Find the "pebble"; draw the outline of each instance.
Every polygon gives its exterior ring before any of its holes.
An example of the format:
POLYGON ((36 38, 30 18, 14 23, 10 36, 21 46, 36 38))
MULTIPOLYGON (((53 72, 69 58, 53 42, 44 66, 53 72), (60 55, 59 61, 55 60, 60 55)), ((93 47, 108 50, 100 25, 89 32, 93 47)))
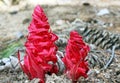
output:
POLYGON ((115 69, 116 75, 119 75, 120 73, 120 69, 118 68, 115 69))
POLYGON ((90 6, 90 3, 86 2, 85 3, 84 1, 83 6, 90 6))
POLYGON ((8 58, 3 58, 1 61, 4 63, 10 62, 10 59, 8 58))
POLYGON ((110 74, 108 73, 104 73, 105 78, 110 78, 110 74))
POLYGON ((95 72, 98 74, 101 72, 97 69, 95 69, 95 72))
POLYGON ((17 40, 18 39, 19 39, 23 37, 24 36, 22 32, 20 32, 20 31, 16 33, 17 40))
POLYGON ((5 69, 5 66, 0 66, 0 71, 1 71, 5 69))
POLYGON ((4 58, 0 60, 0 71, 8 69, 12 69, 16 70, 20 68, 20 65, 18 63, 18 59, 16 57, 12 56, 8 57, 10 58, 4 58), (3 63, 4 63, 4 64, 3 65, 3 63))
POLYGON ((22 23, 25 24, 30 22, 30 18, 25 18, 22 23))
POLYGON ((110 23, 109 26, 112 27, 113 27, 113 23, 110 23))
POLYGON ((29 80, 26 80, 25 83, 29 83, 29 80))
POLYGON ((117 77, 117 82, 115 83, 120 83, 120 73, 117 77))
POLYGON ((106 8, 101 10, 97 13, 97 16, 102 16, 110 13, 110 11, 106 8))
POLYGON ((10 56, 11 63, 14 68, 17 69, 18 69, 19 66, 17 65, 18 63, 18 59, 16 57, 10 56))
POLYGON ((18 13, 18 11, 13 11, 9 12, 9 14, 14 15, 18 13))
POLYGON ((12 67, 12 66, 11 62, 7 62, 6 64, 5 62, 5 69, 13 68, 12 67))
POLYGON ((63 20, 56 20, 55 24, 56 22, 56 25, 60 25, 58 26, 65 24, 65 21, 63 20))
POLYGON ((97 47, 93 44, 89 44, 91 50, 92 49, 97 49, 97 47))

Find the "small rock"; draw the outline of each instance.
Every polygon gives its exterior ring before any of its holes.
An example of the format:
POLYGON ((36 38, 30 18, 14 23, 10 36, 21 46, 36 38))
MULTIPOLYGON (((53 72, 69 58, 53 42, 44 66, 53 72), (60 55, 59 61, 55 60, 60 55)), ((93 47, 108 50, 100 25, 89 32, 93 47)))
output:
POLYGON ((29 83, 29 80, 26 80, 25 83, 29 83))
POLYGON ((13 11, 9 12, 11 15, 14 15, 18 13, 18 11, 13 11))
POLYGON ((59 26, 65 24, 65 21, 63 20, 58 20, 55 22, 57 26, 58 24, 59 26))
POLYGON ((119 69, 120 67, 120 63, 116 66, 118 66, 119 69))
POLYGON ((110 13, 108 9, 105 8, 105 9, 100 10, 97 14, 97 16, 102 16, 110 13))
POLYGON ((75 21, 71 23, 72 27, 77 26, 79 26, 80 30, 82 27, 82 29, 86 27, 87 24, 80 19, 75 19, 75 21))
POLYGON ((11 64, 14 69, 18 69, 19 67, 18 63, 18 59, 16 57, 12 56, 10 56, 11 64))
POLYGON ((16 70, 20 68, 19 64, 18 63, 18 59, 16 57, 12 56, 8 57, 10 58, 3 58, 0 63, 0 72, 1 70, 10 69, 15 69, 16 70))
POLYGON ((104 25, 106 23, 102 21, 100 21, 102 20, 97 20, 99 25, 104 25))
POLYGON ((10 59, 8 58, 3 58, 2 61, 4 63, 10 62, 10 59))
POLYGON ((30 18, 25 18, 22 23, 25 24, 30 22, 30 18))
POLYGON ((104 73, 105 78, 110 78, 110 74, 108 73, 104 73))
POLYGON ((119 74, 116 79, 117 80, 116 83, 120 83, 120 74, 119 74))
POLYGON ((91 50, 92 49, 96 49, 97 47, 93 44, 89 44, 91 50))
POLYGON ((120 69, 118 68, 115 69, 116 75, 119 75, 120 73, 120 69))
POLYGON ((86 6, 90 6, 90 3, 86 2, 84 2, 83 5, 86 6))
POLYGON ((108 71, 111 73, 114 71, 111 69, 108 71))
POLYGON ((4 70, 5 66, 0 66, 0 71, 4 70))
POLYGON ((95 72, 98 74, 101 72, 97 69, 95 69, 95 72))
POLYGON ((110 23, 109 26, 112 27, 113 27, 113 23, 110 23))
POLYGON ((17 39, 19 39, 23 37, 24 36, 22 32, 17 32, 16 35, 17 39))
POLYGON ((5 69, 9 69, 12 68, 11 62, 7 62, 5 65, 5 69))

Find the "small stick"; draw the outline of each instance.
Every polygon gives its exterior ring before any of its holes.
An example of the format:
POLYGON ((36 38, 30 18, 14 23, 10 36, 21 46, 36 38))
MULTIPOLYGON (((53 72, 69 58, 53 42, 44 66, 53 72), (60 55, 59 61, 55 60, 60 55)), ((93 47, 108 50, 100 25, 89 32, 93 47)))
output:
MULTIPOLYGON (((11 64, 14 69, 19 65, 19 62, 14 66, 11 64)), ((20 60, 21 63, 23 60, 20 60)))
POLYGON ((62 73, 64 71, 65 67, 64 63, 62 63, 64 62, 60 59, 64 57, 63 53, 59 51, 58 50, 56 55, 58 60, 57 63, 57 64, 59 68, 59 72, 62 73))
POLYGON ((112 62, 115 56, 115 50, 116 46, 113 46, 112 50, 112 54, 110 58, 106 64, 103 69, 107 69, 107 68, 112 62))

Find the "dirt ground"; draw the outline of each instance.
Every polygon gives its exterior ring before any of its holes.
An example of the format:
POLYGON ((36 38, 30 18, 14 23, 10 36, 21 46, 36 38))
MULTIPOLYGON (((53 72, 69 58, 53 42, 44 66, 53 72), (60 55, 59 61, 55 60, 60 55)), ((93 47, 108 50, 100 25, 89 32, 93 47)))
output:
MULTIPOLYGON (((74 21, 76 19, 80 19, 84 21, 85 22, 90 22, 94 20, 98 20, 102 22, 107 24, 111 24, 112 25, 106 28, 104 28, 104 29, 112 33, 119 34, 120 36, 120 6, 118 3, 120 0, 85 0, 89 2, 84 4, 82 3, 86 1, 84 1, 79 2, 79 5, 77 1, 76 4, 72 5, 72 3, 70 3, 71 0, 68 0, 69 2, 66 1, 67 5, 65 3, 63 6, 63 4, 64 0, 63 1, 63 2, 57 2, 57 4, 52 4, 52 1, 51 4, 53 5, 49 5, 46 0, 45 1, 43 5, 42 3, 42 6, 47 16, 48 16, 49 22, 53 31, 59 30, 59 28, 64 27, 63 29, 67 27, 70 27, 70 23, 74 21), (106 15, 101 16, 97 16, 97 14, 101 9, 105 9, 104 8, 108 9, 110 13, 106 15), (46 4, 47 2, 47 6, 46 4)), ((7 55, 3 55, 3 50, 7 49, 9 44, 18 41, 20 41, 22 46, 23 46, 25 41, 26 41, 26 37, 28 33, 27 30, 27 28, 30 22, 34 6, 26 5, 21 5, 24 7, 19 7, 22 9, 15 9, 11 6, 10 12, 9 10, 8 12, 5 6, 5 9, 0 11, 0 55, 2 58, 7 55), (23 37, 21 39, 20 37, 21 33, 23 37)), ((114 61, 113 62, 107 70, 99 72, 99 68, 96 66, 95 68, 91 68, 91 70, 92 74, 86 79, 79 79, 84 81, 80 81, 78 82, 85 83, 119 83, 120 81, 120 54, 119 50, 116 54, 116 60, 114 61)), ((0 71, 0 83, 37 83, 38 80, 37 79, 30 81, 28 79, 21 70, 17 71, 9 70, 0 71)), ((63 75, 57 76, 53 74, 52 76, 46 75, 46 83, 71 83, 71 81, 63 75)), ((14 54, 16 57, 16 52, 14 54)), ((2 0, 0 0, 1 3, 2 0)), ((15 6, 18 7, 18 5, 15 6)), ((78 0, 74 0, 76 1, 78 0)))

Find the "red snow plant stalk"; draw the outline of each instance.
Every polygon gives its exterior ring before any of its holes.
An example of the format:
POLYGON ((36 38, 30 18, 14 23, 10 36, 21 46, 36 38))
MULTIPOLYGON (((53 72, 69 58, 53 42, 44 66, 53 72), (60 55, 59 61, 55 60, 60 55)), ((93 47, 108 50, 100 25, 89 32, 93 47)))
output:
POLYGON ((73 82, 76 82, 79 78, 80 77, 82 76, 86 78, 87 77, 87 73, 89 69, 88 66, 88 65, 85 59, 88 53, 89 49, 88 45, 85 44, 82 38, 76 31, 72 31, 70 34, 70 39, 68 40, 68 44, 67 44, 65 52, 66 52, 64 58, 62 59, 66 67, 66 68, 65 72, 68 77, 68 78, 72 79, 73 82))
MULTIPOLYGON (((27 40, 25 44, 26 49, 26 53, 24 57, 24 62, 25 63, 21 64, 22 70, 26 73, 29 78, 29 79, 38 78, 40 79, 40 83, 44 83, 45 77, 45 73, 57 73, 58 71, 57 64, 56 66, 57 59, 56 54, 57 48, 54 42, 59 38, 54 34, 52 32, 50 29, 50 24, 49 26, 48 20, 42 8, 38 5, 39 6, 36 6, 32 15, 32 20, 28 28, 29 32, 29 36, 28 34, 27 40)), ((19 61, 20 59, 20 55, 18 55, 19 61)))

